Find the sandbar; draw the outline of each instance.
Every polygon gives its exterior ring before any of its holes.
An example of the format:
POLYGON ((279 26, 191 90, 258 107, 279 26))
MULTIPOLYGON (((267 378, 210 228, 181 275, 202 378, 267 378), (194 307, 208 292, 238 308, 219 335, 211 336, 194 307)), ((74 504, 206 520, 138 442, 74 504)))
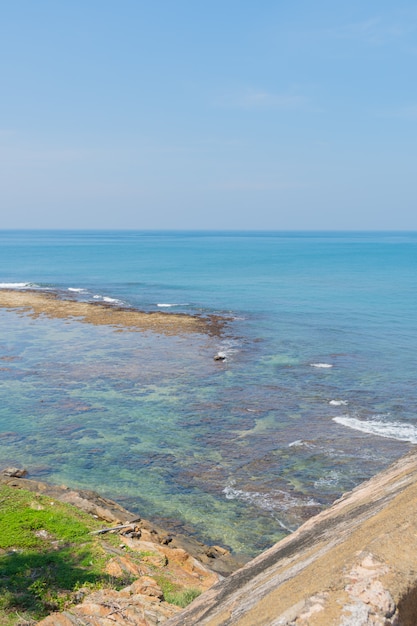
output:
POLYGON ((122 330, 152 331, 158 333, 173 335, 187 333, 197 333, 217 336, 221 334, 224 327, 228 320, 220 316, 214 315, 203 316, 178 313, 158 312, 145 312, 130 308, 105 303, 81 302, 74 299, 62 298, 58 292, 41 292, 33 290, 15 290, 1 289, 0 294, 0 308, 21 311, 33 317, 45 316, 51 318, 69 319, 85 323, 97 325, 110 325, 122 330))

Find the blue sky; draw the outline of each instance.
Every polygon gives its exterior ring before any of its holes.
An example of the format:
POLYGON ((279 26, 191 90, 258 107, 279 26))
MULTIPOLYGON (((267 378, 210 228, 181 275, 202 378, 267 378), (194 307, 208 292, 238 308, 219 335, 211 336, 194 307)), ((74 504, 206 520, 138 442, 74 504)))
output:
POLYGON ((417 4, 411 1, 351 0, 348 4, 332 1, 230 0, 14 0, 0 4, 0 228, 323 229, 417 229, 417 4))

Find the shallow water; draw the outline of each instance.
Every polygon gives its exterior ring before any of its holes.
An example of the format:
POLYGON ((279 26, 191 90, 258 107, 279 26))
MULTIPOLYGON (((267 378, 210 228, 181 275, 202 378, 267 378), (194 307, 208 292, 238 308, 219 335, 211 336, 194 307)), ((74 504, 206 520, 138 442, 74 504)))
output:
POLYGON ((387 465, 417 442, 416 408, 417 300, 415 289, 417 273, 417 234, 327 233, 316 234, 274 233, 61 233, 41 232, 0 232, 0 283, 30 283, 84 300, 114 299, 140 309, 224 314, 233 317, 222 337, 199 335, 162 336, 149 332, 125 331, 68 320, 37 318, 13 311, 0 310, 0 465, 19 464, 29 469, 31 477, 98 490, 144 516, 250 555, 258 553, 344 492, 387 465), (228 356, 223 364, 212 359, 219 350, 228 356))

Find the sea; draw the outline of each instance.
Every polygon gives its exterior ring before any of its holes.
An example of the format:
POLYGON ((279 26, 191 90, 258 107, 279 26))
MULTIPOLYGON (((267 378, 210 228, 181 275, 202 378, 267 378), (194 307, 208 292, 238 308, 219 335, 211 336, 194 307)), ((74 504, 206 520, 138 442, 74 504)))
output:
POLYGON ((219 544, 246 558, 258 554, 350 490, 413 448, 417 441, 417 232, 215 232, 2 230, 0 234, 0 288, 54 292, 57 296, 130 309, 222 317, 227 321, 221 334, 194 333, 171 335, 88 324, 76 319, 54 319, 16 310, 0 309, 0 466, 26 467, 31 478, 76 488, 92 489, 174 532, 183 532, 209 544, 219 544))

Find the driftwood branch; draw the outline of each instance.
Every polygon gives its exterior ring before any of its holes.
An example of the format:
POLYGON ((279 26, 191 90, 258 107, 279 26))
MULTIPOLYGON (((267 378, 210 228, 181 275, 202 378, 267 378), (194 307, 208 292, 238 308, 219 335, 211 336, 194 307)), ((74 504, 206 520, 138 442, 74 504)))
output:
POLYGON ((104 534, 108 532, 121 530, 124 529, 131 527, 134 523, 140 521, 140 518, 137 518, 128 523, 116 526, 104 528, 94 531, 93 531, 89 533, 93 535, 104 534))

